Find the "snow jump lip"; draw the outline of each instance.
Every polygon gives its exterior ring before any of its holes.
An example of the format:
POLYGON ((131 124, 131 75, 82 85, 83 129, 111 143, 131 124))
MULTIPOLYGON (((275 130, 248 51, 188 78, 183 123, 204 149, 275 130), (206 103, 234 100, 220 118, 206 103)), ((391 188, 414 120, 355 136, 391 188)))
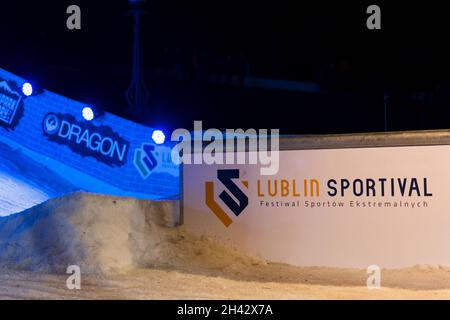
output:
MULTIPOLYGON (((156 145, 151 140, 152 128, 141 125, 108 113, 91 121, 84 121, 81 111, 87 105, 45 90, 37 95, 25 97, 19 88, 25 80, 0 68, 0 143, 23 154, 22 161, 29 159, 43 166, 53 173, 70 182, 76 190, 120 196, 128 196, 143 199, 157 200, 170 199, 180 199, 180 175, 179 166, 170 161, 171 143, 156 145), (154 160, 151 169, 147 167, 149 157, 154 160)), ((14 153, 3 152, 2 157, 14 162, 14 153)))

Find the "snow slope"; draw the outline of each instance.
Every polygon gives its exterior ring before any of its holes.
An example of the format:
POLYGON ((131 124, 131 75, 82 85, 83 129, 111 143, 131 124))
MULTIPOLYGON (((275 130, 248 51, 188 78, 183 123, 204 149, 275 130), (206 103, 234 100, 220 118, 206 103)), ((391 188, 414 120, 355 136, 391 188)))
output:
MULTIPOLYGON (((206 239, 194 236, 186 232, 183 227, 178 226, 180 218, 180 202, 175 200, 161 201, 140 200, 133 197, 117 197, 84 192, 61 176, 48 168, 40 162, 33 161, 29 155, 0 142, 0 274, 13 270, 23 270, 44 273, 65 273, 69 265, 78 265, 84 274, 101 274, 120 273, 150 267, 166 269, 200 270, 207 269, 217 270, 232 266, 247 266, 258 260, 237 253, 206 239)), ((66 172, 65 176, 72 176, 66 172)))
POLYGON ((72 192, 79 190, 61 176, 57 175, 45 167, 32 160, 21 152, 0 142, 0 216, 4 216, 25 210, 43 202, 51 198, 57 197, 72 192))

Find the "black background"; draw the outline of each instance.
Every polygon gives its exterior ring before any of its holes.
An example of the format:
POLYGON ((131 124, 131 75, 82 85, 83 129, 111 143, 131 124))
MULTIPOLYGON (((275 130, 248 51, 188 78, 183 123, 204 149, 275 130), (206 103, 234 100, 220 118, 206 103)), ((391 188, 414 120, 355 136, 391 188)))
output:
MULTIPOLYGON (((147 11, 142 28, 142 35, 145 79, 150 92, 147 116, 134 119, 149 125, 171 129, 179 127, 192 128, 193 120, 204 120, 204 127, 231 128, 280 128, 282 133, 324 133, 382 131, 384 127, 384 96, 388 96, 388 130, 406 130, 448 128, 450 124, 450 49, 450 5, 443 1, 308 1, 201 1, 149 0, 145 7, 147 11), (319 83, 323 89, 318 94, 226 86, 190 80, 169 79, 154 76, 153 70, 165 66, 160 54, 165 50, 182 52, 180 59, 188 65, 192 51, 206 52, 210 57, 245 55, 249 62, 252 76, 319 83), (371 4, 380 5, 382 14, 382 30, 367 30, 366 25, 366 7, 371 4)), ((133 118, 126 110, 125 91, 130 82, 132 31, 131 17, 127 13, 129 7, 126 0, 113 0, 3 1, 0 5, 0 67, 36 82, 48 89, 123 116, 133 118), (71 4, 80 5, 82 13, 82 31, 71 31, 66 28, 66 7, 71 4)))
POLYGON ((407 317, 426 318, 434 315, 443 314, 449 303, 445 301, 311 301, 234 301, 230 300, 224 301, 220 300, 212 301, 195 301, 189 300, 187 301, 2 301, 0 304, 4 311, 10 308, 18 315, 28 315, 30 309, 35 314, 58 319, 69 310, 73 318, 92 316, 104 317, 111 314, 118 318, 135 318, 139 317, 173 319, 205 319, 204 317, 194 316, 177 316, 177 309, 185 305, 193 307, 198 306, 206 306, 220 309, 221 304, 270 304, 274 312, 273 316, 239 315, 224 316, 220 315, 211 315, 206 319, 287 319, 307 317, 324 319, 333 318, 341 316, 350 319, 360 319, 364 317, 371 319, 377 319, 388 317, 403 318, 407 317))

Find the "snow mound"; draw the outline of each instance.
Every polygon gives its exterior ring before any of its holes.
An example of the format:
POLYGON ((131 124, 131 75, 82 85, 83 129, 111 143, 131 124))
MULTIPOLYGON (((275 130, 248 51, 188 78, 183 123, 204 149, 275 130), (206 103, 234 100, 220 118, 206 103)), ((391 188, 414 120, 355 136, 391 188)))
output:
POLYGON ((170 269, 200 268, 204 267, 220 269, 230 265, 253 263, 254 259, 243 256, 208 240, 189 235, 182 227, 176 227, 179 216, 179 201, 150 201, 128 198, 79 193, 74 193, 60 198, 53 199, 20 213, 0 218, 0 266, 5 268, 50 273, 65 273, 69 265, 79 265, 83 274, 96 274, 116 272, 125 272, 135 268, 144 268, 148 267, 170 269))

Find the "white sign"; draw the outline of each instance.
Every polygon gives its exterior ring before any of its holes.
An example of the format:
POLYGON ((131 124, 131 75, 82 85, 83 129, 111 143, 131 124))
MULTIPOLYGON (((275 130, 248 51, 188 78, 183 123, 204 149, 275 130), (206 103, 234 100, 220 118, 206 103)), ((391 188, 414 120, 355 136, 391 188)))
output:
POLYGON ((197 234, 211 237, 236 249, 275 262, 282 262, 300 266, 318 266, 366 268, 370 265, 377 265, 382 268, 405 267, 421 264, 445 265, 450 266, 450 146, 415 146, 409 147, 367 148, 284 151, 280 152, 280 168, 278 174, 271 176, 261 176, 258 165, 183 165, 183 187, 184 219, 187 229, 197 234))

